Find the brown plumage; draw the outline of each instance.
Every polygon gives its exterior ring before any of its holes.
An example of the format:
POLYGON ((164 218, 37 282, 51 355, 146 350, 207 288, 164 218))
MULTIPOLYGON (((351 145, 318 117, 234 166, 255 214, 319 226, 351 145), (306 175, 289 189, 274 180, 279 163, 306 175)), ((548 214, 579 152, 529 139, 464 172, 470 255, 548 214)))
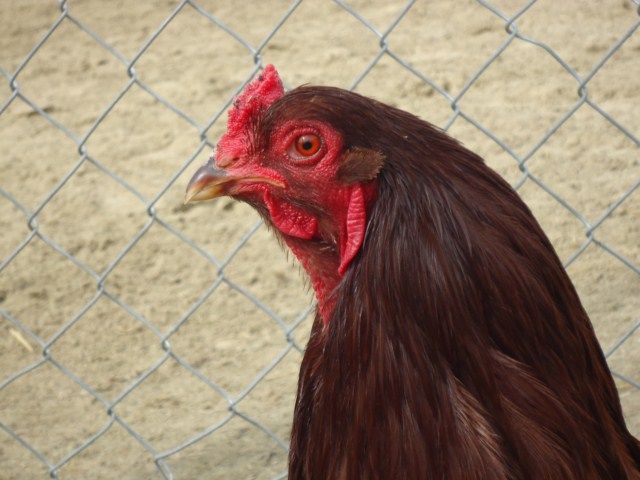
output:
MULTIPOLYGON (((576 480, 640 480, 640 446, 626 428, 615 386, 589 320, 551 244, 532 215, 513 189, 476 155, 438 129, 408 113, 341 89, 305 86, 276 97, 250 114, 253 120, 242 132, 251 146, 239 158, 237 170, 270 167, 286 187, 263 186, 282 203, 313 218, 318 227, 309 239, 283 226, 279 211, 253 191, 226 192, 255 206, 309 271, 320 305, 301 368, 290 449, 290 479, 576 480), (343 189, 361 185, 365 192, 366 232, 357 253, 340 275, 344 247, 342 223, 334 221, 337 192, 327 201, 308 179, 310 170, 289 165, 274 148, 278 126, 292 124, 325 126, 335 132, 339 149, 331 180, 343 189)), ((219 147, 218 158, 227 151, 219 147)))

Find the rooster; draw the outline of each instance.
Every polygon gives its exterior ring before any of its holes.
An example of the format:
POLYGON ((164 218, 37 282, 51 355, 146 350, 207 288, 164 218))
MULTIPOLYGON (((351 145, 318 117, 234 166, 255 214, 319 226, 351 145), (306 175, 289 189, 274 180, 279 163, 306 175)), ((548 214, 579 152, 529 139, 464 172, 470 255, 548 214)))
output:
POLYGON ((274 67, 268 65, 237 99, 229 113, 228 128, 217 145, 215 157, 197 171, 188 186, 186 201, 198 201, 228 195, 254 207, 295 255, 308 274, 317 299, 317 313, 301 366, 289 453, 289 479, 578 480, 640 480, 640 443, 627 431, 614 382, 585 311, 549 240, 516 192, 478 156, 435 127, 413 115, 349 91, 331 87, 303 86, 286 93, 274 67))

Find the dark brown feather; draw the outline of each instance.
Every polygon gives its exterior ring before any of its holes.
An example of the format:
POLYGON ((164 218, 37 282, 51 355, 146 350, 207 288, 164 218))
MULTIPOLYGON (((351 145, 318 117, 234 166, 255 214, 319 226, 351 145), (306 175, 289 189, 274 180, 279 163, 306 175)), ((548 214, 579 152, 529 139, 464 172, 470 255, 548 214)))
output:
MULTIPOLYGON (((377 173, 378 196, 368 211, 369 221, 363 247, 335 290, 335 308, 326 328, 316 319, 301 368, 290 450, 290 479, 579 480, 640 480, 640 446, 626 429, 616 388, 588 318, 571 283, 551 245, 527 207, 509 185, 485 165, 481 159, 436 128, 410 114, 346 91, 324 87, 303 87, 287 94, 268 111, 259 128, 268 131, 278 121, 294 118, 322 120, 340 131, 350 152, 372 150, 370 171, 377 173), (381 157, 385 161, 378 175, 381 157)), ((312 242, 299 242, 318 265, 335 265, 335 249, 316 249, 312 242)), ((358 176, 367 160, 359 155, 354 171, 344 166, 346 182, 371 176, 358 176)))
POLYGON ((343 183, 348 184, 371 181, 377 177, 384 163, 384 155, 380 152, 370 149, 358 147, 351 147, 342 154, 336 175, 336 179, 343 183))

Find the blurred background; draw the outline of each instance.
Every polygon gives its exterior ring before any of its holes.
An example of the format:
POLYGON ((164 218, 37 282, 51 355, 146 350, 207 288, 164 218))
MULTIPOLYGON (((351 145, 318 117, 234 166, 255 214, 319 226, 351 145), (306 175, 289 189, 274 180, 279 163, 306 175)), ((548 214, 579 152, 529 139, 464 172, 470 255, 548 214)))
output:
POLYGON ((142 0, 137 2, 88 0, 0 0, 0 479, 69 479, 286 479, 286 453, 298 368, 313 316, 312 298, 294 261, 283 252, 252 209, 227 199, 183 207, 184 188, 195 168, 206 161, 226 123, 226 112, 235 94, 267 63, 275 64, 289 89, 305 83, 346 87, 407 110, 443 128, 479 154, 518 190, 549 236, 577 288, 613 370, 630 430, 640 436, 640 43, 638 0, 569 1, 329 1, 142 0))

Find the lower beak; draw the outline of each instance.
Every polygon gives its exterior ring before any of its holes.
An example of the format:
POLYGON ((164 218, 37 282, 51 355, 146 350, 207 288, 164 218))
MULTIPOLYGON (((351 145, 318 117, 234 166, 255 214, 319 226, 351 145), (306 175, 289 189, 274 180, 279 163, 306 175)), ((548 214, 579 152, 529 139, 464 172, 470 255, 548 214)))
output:
POLYGON ((188 184, 184 202, 185 204, 196 201, 203 201, 226 195, 233 195, 233 187, 245 183, 267 183, 279 187, 285 187, 281 182, 269 178, 254 176, 239 176, 229 175, 227 171, 214 167, 212 159, 196 171, 188 184))

